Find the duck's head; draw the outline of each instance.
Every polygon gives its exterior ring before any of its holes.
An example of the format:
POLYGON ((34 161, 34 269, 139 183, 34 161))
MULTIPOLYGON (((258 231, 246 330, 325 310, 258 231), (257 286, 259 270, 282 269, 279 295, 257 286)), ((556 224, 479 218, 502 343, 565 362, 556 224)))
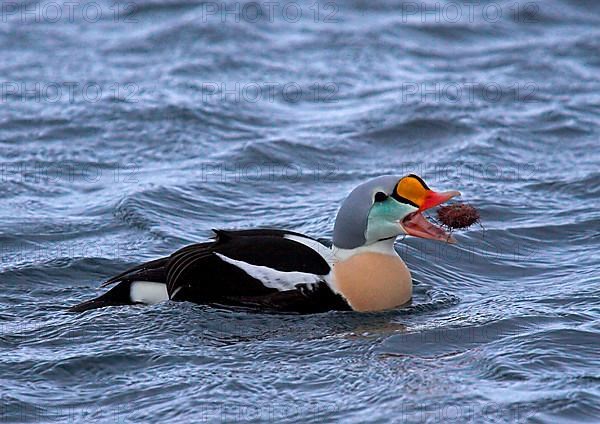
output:
POLYGON ((405 234, 422 238, 451 242, 456 241, 442 229, 426 220, 421 212, 439 205, 456 196, 460 195, 459 191, 438 192, 432 191, 421 178, 413 174, 404 177, 392 176, 382 176, 363 183, 352 191, 343 203, 338 213, 334 228, 333 243, 335 247, 343 249, 352 249, 378 242, 382 240, 395 238, 400 235, 405 234))

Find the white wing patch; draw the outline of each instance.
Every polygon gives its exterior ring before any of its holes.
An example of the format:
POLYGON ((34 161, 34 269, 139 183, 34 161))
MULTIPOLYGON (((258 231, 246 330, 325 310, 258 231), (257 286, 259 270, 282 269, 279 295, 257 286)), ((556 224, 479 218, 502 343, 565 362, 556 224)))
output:
POLYGON ((316 284, 323 280, 323 276, 296 271, 288 272, 276 270, 268 267, 250 264, 242 261, 236 260, 215 252, 214 254, 224 261, 241 269, 250 276, 260 281, 264 286, 282 291, 291 290, 295 289, 298 284, 304 284, 311 285, 316 284))
POLYGON ((291 240, 304 245, 308 247, 317 253, 331 266, 334 262, 334 257, 333 252, 331 249, 317 241, 309 238, 290 234, 286 234, 283 238, 291 240))
POLYGON ((169 299, 167 291, 166 284, 157 282, 141 281, 133 281, 130 286, 130 297, 133 302, 140 302, 146 304, 155 304, 169 299))

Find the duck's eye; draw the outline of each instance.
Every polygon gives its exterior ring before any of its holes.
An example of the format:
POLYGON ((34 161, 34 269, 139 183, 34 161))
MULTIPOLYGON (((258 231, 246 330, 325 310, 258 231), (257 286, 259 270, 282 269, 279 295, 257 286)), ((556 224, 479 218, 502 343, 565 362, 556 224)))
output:
POLYGON ((388 197, 389 196, 382 192, 377 192, 374 198, 375 202, 380 202, 385 201, 388 197))

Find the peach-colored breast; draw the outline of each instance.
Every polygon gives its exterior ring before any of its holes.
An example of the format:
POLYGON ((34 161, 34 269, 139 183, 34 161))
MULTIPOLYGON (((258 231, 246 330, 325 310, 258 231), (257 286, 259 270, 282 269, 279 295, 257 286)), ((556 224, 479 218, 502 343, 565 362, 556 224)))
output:
POLYGON ((333 269, 335 284, 338 290, 346 299, 355 311, 376 311, 390 309, 401 305, 409 301, 412 296, 412 281, 410 272, 400 257, 381 253, 368 252, 355 255, 346 260, 336 263, 333 269))

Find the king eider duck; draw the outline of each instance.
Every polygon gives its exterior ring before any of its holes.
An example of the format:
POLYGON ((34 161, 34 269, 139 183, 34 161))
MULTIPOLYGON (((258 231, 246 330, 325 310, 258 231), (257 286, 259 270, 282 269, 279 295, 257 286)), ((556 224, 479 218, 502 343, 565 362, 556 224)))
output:
POLYGON ((292 231, 272 229, 235 230, 215 230, 215 241, 189 245, 168 256, 139 265, 109 279, 102 286, 117 284, 103 295, 72 307, 70 311, 83 311, 112 305, 153 304, 168 300, 251 308, 260 310, 303 313, 314 313, 334 310, 379 311, 398 307, 410 301, 412 296, 412 281, 410 271, 393 247, 396 237, 402 234, 453 243, 454 239, 443 230, 424 219, 422 212, 445 202, 460 193, 456 191, 436 192, 430 189, 420 177, 412 174, 403 177, 381 176, 362 184, 353 190, 342 204, 336 218, 331 249, 315 239, 292 231))

